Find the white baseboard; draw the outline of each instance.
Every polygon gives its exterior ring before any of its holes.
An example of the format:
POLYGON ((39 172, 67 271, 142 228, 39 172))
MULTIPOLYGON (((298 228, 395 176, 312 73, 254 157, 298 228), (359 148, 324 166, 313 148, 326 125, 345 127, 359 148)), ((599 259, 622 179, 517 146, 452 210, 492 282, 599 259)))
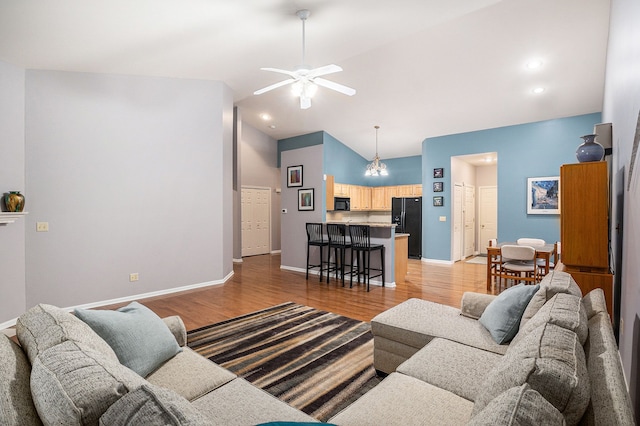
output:
POLYGON ((444 260, 434 259, 422 258, 421 261, 425 263, 438 264, 438 265, 449 266, 454 264, 454 262, 450 260, 444 260))
MULTIPOLYGON (((151 292, 117 298, 68 307, 61 308, 64 310, 69 312, 73 311, 77 308, 86 309, 115 304, 164 295, 215 285, 219 285, 223 284, 233 276, 235 272, 231 271, 227 276, 220 280, 211 281, 173 288, 151 292)), ((0 330, 15 326, 17 318, 13 319, 0 324, 0 330)))
POLYGON ((273 255, 277 254, 281 254, 281 250, 273 250, 269 253, 273 255))
POLYGON ((234 258, 232 259, 233 261, 233 263, 243 263, 243 259, 242 258, 238 259, 234 258))

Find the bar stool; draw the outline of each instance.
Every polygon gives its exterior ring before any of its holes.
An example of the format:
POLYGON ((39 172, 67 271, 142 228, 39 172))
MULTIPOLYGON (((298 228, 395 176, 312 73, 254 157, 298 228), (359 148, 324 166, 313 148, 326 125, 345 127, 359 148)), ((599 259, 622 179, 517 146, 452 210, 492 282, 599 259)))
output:
POLYGON ((354 265, 353 258, 355 253, 358 265, 356 273, 358 282, 360 282, 360 275, 363 275, 363 280, 366 276, 367 291, 370 291, 370 279, 380 276, 382 277, 382 285, 385 285, 384 279, 385 251, 384 245, 380 244, 371 244, 370 237, 370 225, 350 225, 349 229, 352 250, 351 255, 350 287, 352 288, 354 271, 353 270, 354 265), (371 268, 371 251, 380 250, 380 254, 381 268, 371 268), (372 271, 380 273, 371 276, 372 271))
POLYGON ((320 282, 322 281, 323 274, 323 270, 327 270, 327 274, 328 276, 328 262, 324 262, 323 252, 323 248, 328 246, 329 242, 325 238, 323 231, 323 223, 306 223, 307 242, 306 261, 307 265, 306 268, 306 278, 308 281, 309 274, 309 270, 315 268, 319 268, 320 282), (320 264, 310 264, 310 247, 314 246, 319 247, 320 255, 320 264), (323 268, 326 264, 327 268, 323 268))
POLYGON ((340 275, 343 287, 344 285, 344 273, 346 258, 346 250, 351 248, 351 243, 346 241, 347 230, 346 229, 346 225, 342 224, 327 224, 327 231, 329 243, 329 266, 327 270, 327 283, 329 283, 329 271, 333 270, 336 274, 336 280, 340 275), (331 267, 330 260, 331 252, 332 248, 334 252, 334 263, 331 267))

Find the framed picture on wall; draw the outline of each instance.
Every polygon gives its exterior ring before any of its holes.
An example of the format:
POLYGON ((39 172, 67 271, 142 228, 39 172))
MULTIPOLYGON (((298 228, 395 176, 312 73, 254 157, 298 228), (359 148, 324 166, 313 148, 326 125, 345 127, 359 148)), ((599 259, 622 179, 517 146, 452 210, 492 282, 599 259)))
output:
POLYGON ((527 179, 527 214, 560 214, 560 179, 558 175, 551 177, 536 177, 527 179))
POLYGON ((298 211, 314 211, 314 188, 308 189, 298 189, 298 211))
POLYGON ((433 177, 436 178, 443 178, 444 176, 444 169, 442 168, 434 168, 433 173, 433 177))
POLYGON ((433 182, 433 192, 443 192, 443 187, 444 183, 441 181, 436 181, 438 182, 433 182))
POLYGON ((433 206, 435 206, 439 207, 444 206, 444 197, 442 196, 434 196, 433 199, 433 206))
POLYGON ((303 184, 303 168, 302 164, 297 166, 293 166, 287 167, 287 187, 301 187, 303 184))

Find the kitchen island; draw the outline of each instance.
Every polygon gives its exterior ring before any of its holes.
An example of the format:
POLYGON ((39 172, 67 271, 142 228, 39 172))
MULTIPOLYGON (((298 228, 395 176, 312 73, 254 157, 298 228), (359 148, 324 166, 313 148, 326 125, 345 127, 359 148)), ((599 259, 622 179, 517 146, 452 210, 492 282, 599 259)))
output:
MULTIPOLYGON (((395 232, 396 224, 379 222, 358 222, 336 221, 326 222, 329 223, 336 223, 348 225, 369 225, 371 228, 371 244, 383 244, 385 248, 385 280, 385 287, 396 287, 396 281, 395 261, 396 253, 396 236, 395 232)), ((372 254, 371 259, 371 264, 372 268, 380 268, 380 258, 378 254, 372 254)), ((370 280, 370 285, 382 286, 382 281, 380 276, 370 280)), ((347 263, 350 263, 350 251, 347 254, 347 263)))

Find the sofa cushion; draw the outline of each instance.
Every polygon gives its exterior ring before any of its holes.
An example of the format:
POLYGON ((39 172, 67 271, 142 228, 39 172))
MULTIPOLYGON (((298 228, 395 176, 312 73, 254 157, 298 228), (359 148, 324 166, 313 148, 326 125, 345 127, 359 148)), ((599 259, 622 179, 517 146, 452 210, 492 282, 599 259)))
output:
POLYGON ((476 320, 460 315, 460 310, 453 307, 420 299, 413 298, 403 302, 398 305, 379 314, 371 320, 371 328, 375 339, 381 337, 415 349, 411 355, 423 347, 435 337, 441 337, 471 346, 501 354, 506 352, 508 346, 496 344, 487 329, 476 320))
POLYGON ((585 295, 582 300, 585 307, 587 318, 590 319, 599 313, 608 313, 604 291, 600 288, 596 288, 585 295))
POLYGON ((75 314, 88 325, 111 346, 122 364, 144 377, 156 369, 163 363, 181 351, 176 339, 162 319, 147 307, 137 302, 133 302, 115 311, 109 310, 94 310, 76 309, 75 314))
POLYGON ((532 297, 539 290, 539 285, 530 285, 520 284, 507 289, 499 294, 486 308, 478 321, 488 330, 495 341, 499 344, 507 343, 515 336, 518 331, 522 315, 532 297))
POLYGON ((233 426, 244 426, 275 421, 306 422, 315 422, 312 417, 296 409, 243 379, 237 378, 192 402, 193 406, 209 419, 213 419, 216 425, 233 426))
POLYGON ((532 318, 543 305, 556 294, 560 293, 571 294, 582 298, 582 293, 578 285, 568 273, 561 271, 554 270, 545 276, 540 283, 540 289, 531 299, 522 316, 520 327, 521 329, 531 317, 532 318))
POLYGON ((583 419, 584 424, 593 425, 620 425, 633 424, 634 414, 630 397, 626 389, 626 383, 610 319, 606 312, 602 312, 593 316, 589 321, 589 337, 585 349, 588 360, 588 372, 590 377, 592 398, 583 419))
POLYGON ((0 414, 1 424, 5 426, 26 426, 42 424, 39 418, 31 397, 30 382, 31 365, 21 348, 4 334, 0 332, 0 414))
POLYGON ((462 315, 478 320, 486 308, 497 296, 495 295, 472 292, 464 292, 461 301, 460 311, 462 315))
POLYGON ((581 344, 584 345, 588 335, 588 324, 586 312, 583 304, 581 298, 570 294, 558 293, 546 302, 540 309, 520 330, 518 334, 513 340, 511 346, 515 345, 520 340, 528 333, 545 323, 552 323, 563 328, 570 330, 576 333, 581 344))
POLYGON ((236 375, 201 356, 188 347, 184 347, 182 352, 178 354, 165 363, 158 369, 145 378, 150 382, 155 385, 170 389, 190 401, 192 401, 232 380, 237 377, 236 375))
POLYGON ((560 411, 564 416, 568 424, 576 424, 584 413, 590 398, 590 385, 583 348, 574 332, 552 324, 548 323, 535 329, 511 348, 498 365, 489 374, 481 392, 475 399, 474 414, 478 413, 486 407, 490 401, 506 390, 527 383, 560 411))
POLYGON ((117 357, 109 345, 92 330, 87 324, 60 308, 45 304, 39 304, 30 309, 18 318, 16 325, 17 336, 21 345, 26 352, 32 364, 39 353, 67 340, 78 342, 90 347, 117 362, 117 357))
POLYGON ((399 373, 411 376, 451 392, 468 400, 472 401, 480 391, 481 387, 489 372, 501 359, 501 355, 475 348, 445 339, 436 338, 397 368, 399 373))
POLYGON ((128 393, 117 401, 100 417, 99 424, 103 426, 122 425, 133 426, 138 425, 143 426, 199 426, 214 425, 213 421, 207 418, 198 411, 185 399, 169 390, 149 384, 146 384, 128 393))
POLYGON ((100 417, 112 404, 129 391, 147 383, 144 379, 129 369, 105 356, 91 347, 82 343, 71 341, 66 341, 40 353, 33 364, 31 376, 31 387, 34 403, 41 418, 45 424, 84 425, 97 425, 100 417))
POLYGON ((412 377, 397 373, 392 373, 379 384, 328 421, 343 426, 382 425, 414 425, 435 424, 439 426, 456 425, 462 425, 470 420, 473 403, 452 393, 412 377))
POLYGON ((508 426, 535 426, 542 425, 549 426, 556 425, 561 426, 566 424, 563 415, 551 404, 526 383, 521 386, 512 388, 504 392, 495 398, 481 411, 474 416, 467 426, 501 425, 508 426))

